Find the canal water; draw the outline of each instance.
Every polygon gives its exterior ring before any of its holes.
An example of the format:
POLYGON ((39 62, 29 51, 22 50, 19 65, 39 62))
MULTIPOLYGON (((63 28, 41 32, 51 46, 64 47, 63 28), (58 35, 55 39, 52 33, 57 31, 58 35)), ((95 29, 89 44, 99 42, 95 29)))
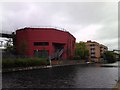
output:
POLYGON ((97 65, 92 65, 86 64, 88 65, 76 65, 66 66, 50 68, 43 69, 37 70, 22 71, 16 72, 3 73, 2 76, 2 87, 5 88, 113 88, 115 86, 116 82, 118 79, 118 68, 116 67, 100 67, 100 65, 96 64, 97 65))

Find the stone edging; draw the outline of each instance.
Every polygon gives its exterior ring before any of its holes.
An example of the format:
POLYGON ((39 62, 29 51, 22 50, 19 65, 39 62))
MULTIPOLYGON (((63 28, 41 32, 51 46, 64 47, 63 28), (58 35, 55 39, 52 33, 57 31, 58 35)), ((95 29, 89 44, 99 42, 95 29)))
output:
POLYGON ((11 72, 20 71, 31 70, 38 69, 47 68, 58 67, 63 66, 76 65, 85 65, 83 64, 66 64, 62 65, 58 65, 48 66, 39 66, 27 67, 20 67, 12 68, 8 68, 2 69, 2 72, 11 72))

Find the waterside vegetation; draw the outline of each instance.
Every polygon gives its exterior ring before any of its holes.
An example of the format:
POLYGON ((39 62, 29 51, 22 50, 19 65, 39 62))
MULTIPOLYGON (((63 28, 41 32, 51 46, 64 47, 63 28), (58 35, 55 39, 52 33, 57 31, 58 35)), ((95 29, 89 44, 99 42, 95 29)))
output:
POLYGON ((2 61, 2 68, 8 68, 21 67, 26 67, 35 66, 48 65, 49 64, 49 60, 48 62, 45 58, 39 58, 36 57, 32 58, 3 58, 2 61))

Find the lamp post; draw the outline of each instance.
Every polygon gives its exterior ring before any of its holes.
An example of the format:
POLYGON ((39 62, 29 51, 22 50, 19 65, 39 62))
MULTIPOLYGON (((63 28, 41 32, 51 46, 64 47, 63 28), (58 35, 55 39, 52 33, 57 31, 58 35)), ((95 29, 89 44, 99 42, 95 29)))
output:
POLYGON ((49 56, 49 57, 50 66, 48 67, 52 67, 51 62, 51 56, 49 56))
POLYGON ((51 65, 51 56, 49 56, 49 57, 50 67, 51 65))

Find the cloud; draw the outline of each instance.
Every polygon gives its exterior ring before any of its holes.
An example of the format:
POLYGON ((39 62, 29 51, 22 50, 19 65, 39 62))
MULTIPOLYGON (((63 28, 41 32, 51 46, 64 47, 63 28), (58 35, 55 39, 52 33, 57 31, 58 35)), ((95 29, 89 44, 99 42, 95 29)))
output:
POLYGON ((3 3, 2 6, 2 30, 5 31, 14 31, 18 29, 18 28, 22 28, 26 26, 29 27, 51 26, 62 28, 63 28, 71 33, 75 36, 77 41, 81 41, 92 40, 100 42, 107 45, 112 49, 117 48, 117 43, 116 39, 118 38, 118 30, 117 25, 118 27, 117 19, 118 21, 117 15, 118 17, 117 1, 116 3, 112 2, 42 2, 38 3, 32 2, 17 2, 11 3, 13 2, 9 3, 3 3), (110 46, 114 44, 115 44, 113 48, 113 46, 110 46))
POLYGON ((102 25, 92 24, 94 25, 90 24, 92 25, 89 25, 85 27, 83 27, 78 30, 79 31, 74 34, 77 38, 78 36, 77 41, 79 42, 81 40, 85 41, 90 40, 94 40, 96 38, 94 37, 98 30, 102 28, 102 25))

